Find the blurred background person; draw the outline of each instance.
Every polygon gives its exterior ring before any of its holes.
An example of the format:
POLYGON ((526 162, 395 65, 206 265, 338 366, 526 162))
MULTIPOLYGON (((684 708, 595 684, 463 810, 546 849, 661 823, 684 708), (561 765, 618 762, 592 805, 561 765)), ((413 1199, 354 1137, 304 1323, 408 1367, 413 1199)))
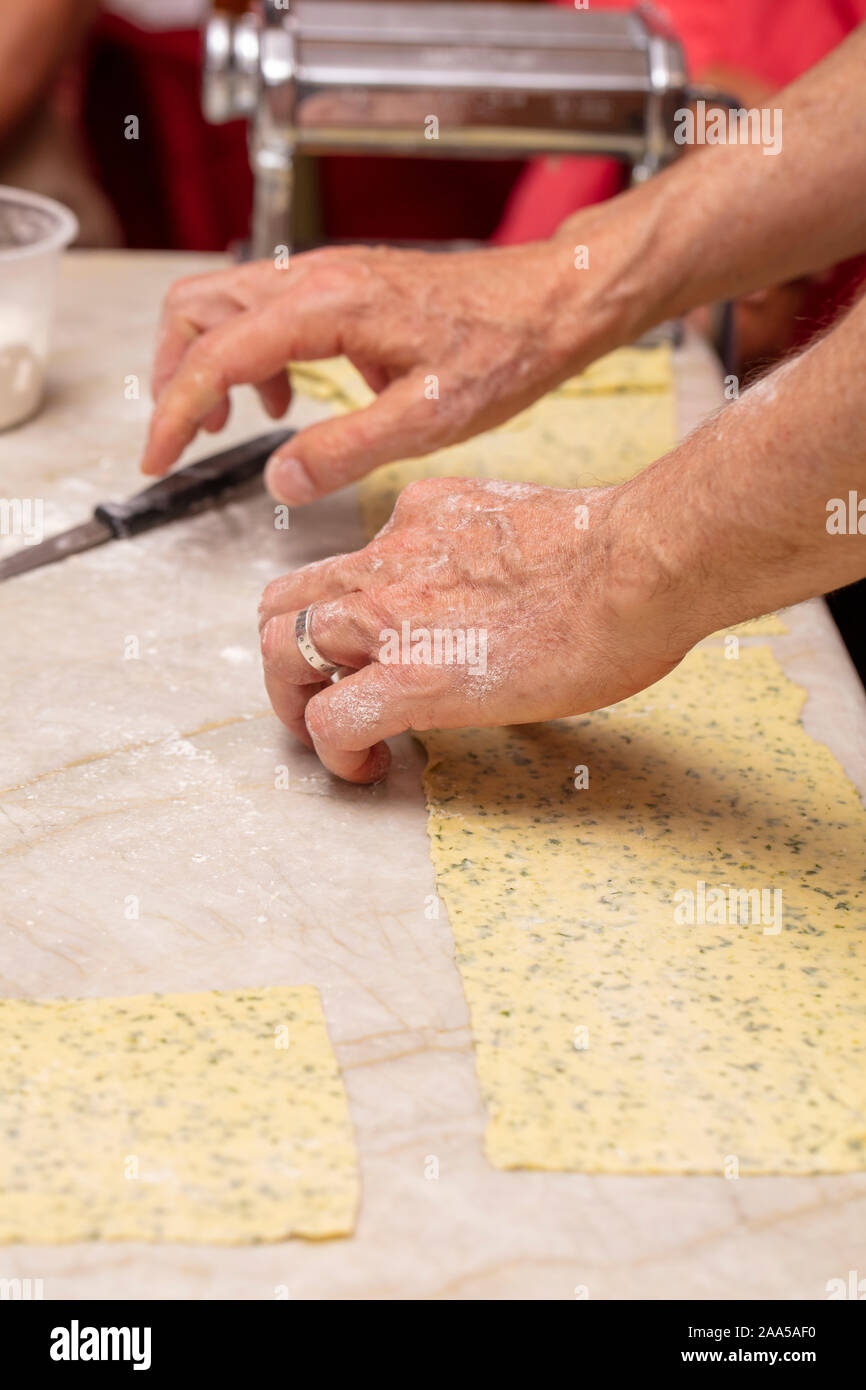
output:
POLYGON ((103 247, 119 244, 121 230, 110 201, 91 169, 85 140, 79 126, 74 59, 98 8, 98 0, 27 0, 21 4, 6 2, 0 9, 0 183, 24 188, 59 200, 74 211, 80 223, 79 245, 103 247))

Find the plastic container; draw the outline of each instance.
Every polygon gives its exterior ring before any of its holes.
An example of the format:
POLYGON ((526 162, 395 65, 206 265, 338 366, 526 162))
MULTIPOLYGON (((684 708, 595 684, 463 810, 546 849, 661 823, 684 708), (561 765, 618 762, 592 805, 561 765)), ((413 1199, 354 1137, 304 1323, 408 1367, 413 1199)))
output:
POLYGON ((49 343, 55 304, 57 271, 61 253, 77 235, 78 223, 73 213, 56 201, 22 190, 0 185, 0 431, 24 420, 37 410, 42 400, 49 343))

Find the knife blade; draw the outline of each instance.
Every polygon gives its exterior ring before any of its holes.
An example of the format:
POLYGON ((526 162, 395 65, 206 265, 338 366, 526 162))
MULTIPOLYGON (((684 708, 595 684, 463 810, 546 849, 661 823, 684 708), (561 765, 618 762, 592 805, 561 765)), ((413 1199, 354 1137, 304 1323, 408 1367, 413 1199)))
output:
POLYGON ((284 429, 259 436, 221 452, 196 461, 166 476, 126 501, 104 503, 96 508, 90 520, 0 560, 0 582, 88 550, 115 539, 128 539, 155 527, 192 515, 218 504, 262 472, 269 455, 296 432, 284 429))

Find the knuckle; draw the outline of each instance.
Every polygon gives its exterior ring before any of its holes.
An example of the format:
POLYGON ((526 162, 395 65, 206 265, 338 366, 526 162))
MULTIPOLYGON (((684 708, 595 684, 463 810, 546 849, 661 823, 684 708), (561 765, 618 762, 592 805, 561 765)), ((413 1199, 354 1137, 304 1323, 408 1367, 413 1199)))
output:
POLYGON ((354 452, 353 445, 357 446, 357 440, 347 439, 347 431, 342 420, 324 422, 321 430, 310 430, 304 451, 305 457, 298 460, 299 449, 294 449, 293 454, 312 482, 316 482, 316 477, 319 471, 329 472, 345 462, 354 452))
POLYGON ((423 501, 424 495, 423 486, 424 480, 415 480, 405 485, 396 497, 391 517, 401 519, 419 503, 423 501))
POLYGON ((441 477, 437 476, 414 480, 408 484, 401 495, 410 494, 410 500, 422 502, 444 496, 452 492, 459 480, 449 477, 441 477))
POLYGON ((174 282, 169 288, 164 297, 164 304, 168 307, 174 308, 186 301, 190 296, 198 291, 203 277, 199 275, 182 277, 174 282))
POLYGON ((282 625, 279 618, 271 617, 265 622, 260 635, 260 645, 263 661, 266 666, 274 666, 282 649, 282 625))
POLYGON ((177 342, 188 344, 195 336, 195 331, 192 327, 188 318, 177 308, 167 308, 163 313, 157 333, 157 354, 161 353, 165 348, 171 346, 176 351, 177 342))
POLYGON ((451 477, 442 477, 438 476, 413 480, 404 487, 397 496, 391 517, 404 526, 420 514, 438 510, 447 505, 450 500, 464 491, 462 480, 451 477))
POLYGON ((339 299, 344 305, 359 297, 365 278, 362 267, 351 261, 338 260, 330 263, 320 263, 307 269, 302 282, 304 293, 316 298, 339 299))
POLYGON ((378 634, 384 628, 394 627, 395 619, 391 604, 383 593, 374 590, 358 594, 353 620, 359 635, 373 633, 374 640, 378 641, 378 634))
POLYGON ((259 613, 263 616, 270 616, 273 610, 280 600, 286 588, 286 578, 282 577, 271 581, 266 587, 262 594, 259 606, 259 613))
POLYGON ((400 582, 407 565, 413 561, 416 548, 413 544, 413 532, 406 530, 394 530, 393 521, 389 521, 363 551, 359 553, 356 573, 362 581, 383 586, 400 582))
POLYGON ((211 339, 211 335, 207 334, 200 338, 190 347, 184 364, 191 377, 204 378, 207 385, 220 393, 225 393, 229 385, 224 361, 218 344, 211 339))

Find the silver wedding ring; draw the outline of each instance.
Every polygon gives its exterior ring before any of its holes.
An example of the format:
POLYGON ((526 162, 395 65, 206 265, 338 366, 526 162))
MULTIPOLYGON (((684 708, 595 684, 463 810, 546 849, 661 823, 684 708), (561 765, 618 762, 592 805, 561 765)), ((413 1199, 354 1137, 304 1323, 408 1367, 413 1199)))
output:
POLYGON ((311 605, 297 614, 295 631, 298 648, 306 661, 315 671, 325 677, 329 677, 339 670, 338 665, 327 660, 319 651, 313 641, 310 630, 311 616, 315 605, 311 605))

